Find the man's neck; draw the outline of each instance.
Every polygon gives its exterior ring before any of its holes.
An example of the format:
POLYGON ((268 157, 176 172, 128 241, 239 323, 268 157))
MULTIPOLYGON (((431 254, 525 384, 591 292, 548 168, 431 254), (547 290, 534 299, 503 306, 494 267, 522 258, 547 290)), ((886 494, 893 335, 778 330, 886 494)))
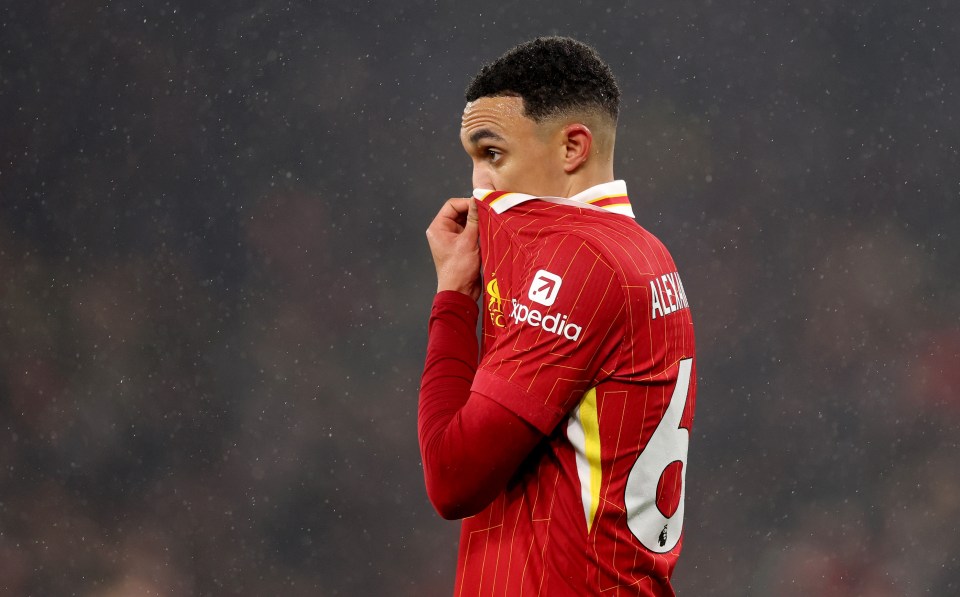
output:
POLYGON ((592 187, 615 180, 612 165, 598 170, 597 171, 581 172, 571 175, 567 181, 565 193, 561 197, 568 198, 572 197, 592 187))

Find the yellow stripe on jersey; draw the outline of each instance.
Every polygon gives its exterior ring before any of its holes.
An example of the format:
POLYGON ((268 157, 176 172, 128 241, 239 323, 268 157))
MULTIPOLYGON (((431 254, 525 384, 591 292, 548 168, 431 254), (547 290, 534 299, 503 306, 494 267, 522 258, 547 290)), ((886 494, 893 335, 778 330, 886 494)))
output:
POLYGON ((575 451, 577 474, 580 484, 581 499, 588 534, 592 528, 599 505, 600 492, 602 480, 601 451, 596 388, 591 388, 584 394, 579 405, 570 415, 567 426, 567 437, 575 451))
POLYGON ((607 209, 615 207, 631 207, 631 203, 613 203, 609 204, 606 204, 600 207, 607 209))
POLYGON ((614 194, 606 195, 587 200, 586 203, 592 204, 603 200, 612 198, 617 197, 625 197, 625 195, 621 193, 616 193, 618 194, 614 194))
POLYGON ((601 452, 596 392, 596 388, 591 388, 586 393, 579 408, 579 415, 584 435, 584 452, 589 468, 589 511, 587 515, 587 530, 590 531, 599 505, 600 487, 602 478, 601 461, 601 452))
MULTIPOLYGON (((513 193, 507 192, 491 201, 489 205, 493 206, 493 205, 498 203, 507 198, 518 195, 517 193, 513 193)), ((488 194, 484 199, 490 195, 488 194)))

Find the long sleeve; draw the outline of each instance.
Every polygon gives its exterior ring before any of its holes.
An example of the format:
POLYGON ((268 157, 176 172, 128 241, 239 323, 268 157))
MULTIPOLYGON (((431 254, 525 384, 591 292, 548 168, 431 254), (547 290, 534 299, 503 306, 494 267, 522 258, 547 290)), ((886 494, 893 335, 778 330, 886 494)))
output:
POLYGON ((446 290, 435 296, 429 324, 427 354, 421 384, 418 418, 418 432, 428 497, 442 517, 450 519, 469 516, 482 510, 501 492, 524 459, 543 437, 541 433, 509 410, 482 394, 470 391, 478 361, 476 330, 479 307, 467 295, 446 290))

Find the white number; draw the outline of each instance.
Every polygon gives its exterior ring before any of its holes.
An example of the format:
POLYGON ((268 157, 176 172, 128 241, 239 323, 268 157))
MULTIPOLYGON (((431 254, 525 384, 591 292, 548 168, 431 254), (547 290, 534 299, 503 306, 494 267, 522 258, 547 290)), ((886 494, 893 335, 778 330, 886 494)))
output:
POLYGON ((666 412, 631 470, 626 483, 625 500, 628 528, 646 548, 657 553, 666 553, 675 547, 681 536, 684 512, 685 480, 689 435, 688 430, 679 426, 686 403, 692 367, 692 358, 680 361, 676 384, 666 412), (670 465, 678 461, 681 468, 679 506, 668 519, 657 507, 657 492, 661 477, 670 465))

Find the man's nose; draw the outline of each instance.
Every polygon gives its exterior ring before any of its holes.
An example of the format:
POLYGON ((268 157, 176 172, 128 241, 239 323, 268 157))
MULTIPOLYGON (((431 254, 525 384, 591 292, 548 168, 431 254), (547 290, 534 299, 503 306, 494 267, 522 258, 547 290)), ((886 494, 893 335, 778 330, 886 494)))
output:
POLYGON ((488 170, 482 165, 475 165, 473 169, 472 183, 474 188, 496 190, 495 186, 488 170))

